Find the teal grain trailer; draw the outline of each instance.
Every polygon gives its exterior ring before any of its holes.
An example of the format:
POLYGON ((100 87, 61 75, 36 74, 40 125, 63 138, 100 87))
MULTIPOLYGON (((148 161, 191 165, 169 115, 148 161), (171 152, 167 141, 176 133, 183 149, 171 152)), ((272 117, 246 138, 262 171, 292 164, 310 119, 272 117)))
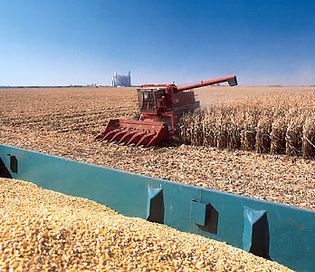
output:
POLYGON ((265 258, 272 260, 298 271, 315 271, 315 212, 290 206, 192 186, 171 182, 98 166, 21 149, 0 144, 0 176, 33 182, 41 187, 74 196, 84 197, 105 205, 127 216, 138 217, 170 226, 179 230, 197 234, 220 241, 224 241, 231 245, 265 258))

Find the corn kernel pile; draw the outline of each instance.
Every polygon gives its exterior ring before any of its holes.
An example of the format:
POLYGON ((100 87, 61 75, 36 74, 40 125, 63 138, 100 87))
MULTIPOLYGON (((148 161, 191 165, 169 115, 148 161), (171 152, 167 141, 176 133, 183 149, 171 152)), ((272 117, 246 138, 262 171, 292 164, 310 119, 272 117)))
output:
POLYGON ((200 236, 181 232, 163 225, 148 222, 142 219, 130 218, 120 215, 106 207, 85 199, 72 197, 43 189, 29 182, 0 178, 0 271, 12 270, 21 271, 37 271, 41 270, 56 271, 66 270, 71 271, 85 270, 102 271, 236 271, 244 270, 249 271, 290 271, 286 267, 253 255, 223 243, 204 238, 200 236))

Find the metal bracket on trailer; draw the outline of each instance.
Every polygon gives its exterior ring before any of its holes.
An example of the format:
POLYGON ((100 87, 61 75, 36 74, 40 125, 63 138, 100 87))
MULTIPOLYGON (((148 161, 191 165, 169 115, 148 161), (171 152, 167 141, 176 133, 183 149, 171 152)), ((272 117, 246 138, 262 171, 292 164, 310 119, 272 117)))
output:
POLYGON ((150 188, 149 186, 147 194, 147 204, 146 219, 149 221, 163 224, 164 222, 164 208, 163 193, 163 189, 161 188, 150 188))
POLYGON ((200 234, 206 237, 226 242, 231 245, 283 264, 297 271, 313 271, 315 264, 315 212, 290 206, 216 191, 153 178, 52 156, 3 145, 0 145, 0 175, 33 182, 44 188, 75 196, 84 197, 101 203, 127 216, 140 217, 154 222, 163 223, 182 231, 200 234))

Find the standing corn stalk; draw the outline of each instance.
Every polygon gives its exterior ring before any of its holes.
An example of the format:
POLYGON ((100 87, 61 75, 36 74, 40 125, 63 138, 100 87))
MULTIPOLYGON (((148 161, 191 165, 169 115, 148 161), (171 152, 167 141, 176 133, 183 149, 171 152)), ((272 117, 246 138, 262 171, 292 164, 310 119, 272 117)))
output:
POLYGON ((305 122, 303 128, 303 136, 302 149, 302 153, 303 157, 308 158, 314 158, 315 156, 315 116, 311 116, 313 117, 308 117, 305 122))
POLYGON ((314 144, 315 140, 314 121, 313 111, 315 106, 312 94, 299 94, 295 96, 287 96, 283 95, 263 97, 245 100, 241 102, 225 102, 190 114, 186 114, 180 121, 180 130, 179 141, 186 144, 201 145, 222 148, 250 150, 254 150, 260 153, 285 154, 292 156, 298 156, 302 155, 306 158, 315 158, 314 144))

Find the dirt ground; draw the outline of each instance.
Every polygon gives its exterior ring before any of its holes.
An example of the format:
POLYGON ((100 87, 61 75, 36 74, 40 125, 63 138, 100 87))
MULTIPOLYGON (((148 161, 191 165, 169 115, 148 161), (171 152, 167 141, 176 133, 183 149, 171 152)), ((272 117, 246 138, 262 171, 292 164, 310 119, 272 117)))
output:
MULTIPOLYGON (((253 152, 224 150, 214 148, 190 146, 185 145, 146 149, 127 146, 120 146, 95 142, 94 138, 108 120, 121 117, 130 118, 137 112, 137 102, 135 88, 71 88, 53 89, 0 89, 0 143, 43 152, 51 154, 152 176, 237 194, 293 205, 304 208, 315 209, 315 161, 278 155, 257 154, 253 152)), ((239 100, 281 92, 298 91, 305 92, 315 89, 310 87, 209 87, 196 90, 197 98, 201 100, 201 104, 209 106, 229 100, 239 100)))

